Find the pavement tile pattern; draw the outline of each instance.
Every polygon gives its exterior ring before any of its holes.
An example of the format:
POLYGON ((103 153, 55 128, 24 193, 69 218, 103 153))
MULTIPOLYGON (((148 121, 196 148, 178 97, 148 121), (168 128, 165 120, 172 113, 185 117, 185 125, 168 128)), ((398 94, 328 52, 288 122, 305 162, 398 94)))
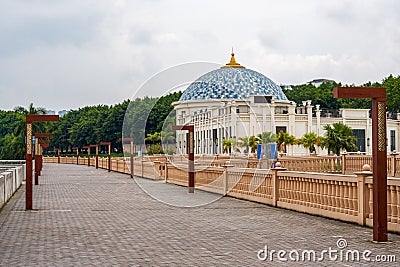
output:
POLYGON ((24 186, 15 194, 0 214, 0 266, 268 266, 398 266, 400 261, 400 235, 389 234, 390 242, 385 244, 371 243, 372 229, 351 224, 227 197, 205 206, 193 208, 180 208, 167 205, 156 200, 144 193, 128 175, 116 173, 85 166, 45 164, 39 185, 34 187, 34 211, 25 211, 25 190, 24 186), (275 253, 273 260, 260 260, 257 255, 267 244, 268 250, 284 250, 288 252, 292 250, 314 250, 318 252, 329 248, 338 249, 336 242, 340 238, 347 240, 347 249, 363 251, 368 249, 375 255, 395 255, 398 262, 386 263, 359 261, 332 261, 326 256, 322 262, 308 261, 279 261, 275 253))

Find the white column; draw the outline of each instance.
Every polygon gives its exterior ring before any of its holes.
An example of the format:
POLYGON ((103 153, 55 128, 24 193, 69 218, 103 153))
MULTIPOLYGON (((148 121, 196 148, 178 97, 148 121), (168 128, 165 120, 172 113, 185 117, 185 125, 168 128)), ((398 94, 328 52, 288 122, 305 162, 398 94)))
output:
POLYGON ((307 105, 307 110, 308 122, 307 133, 313 132, 312 131, 312 110, 313 106, 309 105, 307 105))
POLYGON ((317 133, 316 132, 317 136, 320 136, 321 132, 321 124, 320 120, 321 110, 318 108, 321 106, 317 105, 316 106, 316 115, 317 125, 316 129, 317 133))

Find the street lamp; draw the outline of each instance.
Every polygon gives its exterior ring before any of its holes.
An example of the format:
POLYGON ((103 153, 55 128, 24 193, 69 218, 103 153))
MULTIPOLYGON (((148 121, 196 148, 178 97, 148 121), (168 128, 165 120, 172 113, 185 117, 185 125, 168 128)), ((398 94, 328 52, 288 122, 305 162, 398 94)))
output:
POLYGON ((26 174, 26 210, 32 210, 32 196, 33 192, 32 188, 33 184, 32 177, 32 153, 33 147, 32 147, 33 125, 34 122, 42 122, 59 121, 59 115, 43 115, 31 114, 27 114, 26 117, 26 174))

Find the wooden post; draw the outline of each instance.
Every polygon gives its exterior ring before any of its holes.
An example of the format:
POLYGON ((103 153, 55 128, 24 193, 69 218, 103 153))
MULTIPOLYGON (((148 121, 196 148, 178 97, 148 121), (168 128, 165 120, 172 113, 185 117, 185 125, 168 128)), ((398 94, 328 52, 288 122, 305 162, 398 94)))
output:
POLYGON ((359 87, 338 87, 333 90, 334 98, 372 98, 372 153, 373 175, 373 240, 376 242, 387 242, 387 148, 386 125, 386 88, 359 87))
POLYGON ((89 146, 91 147, 95 147, 95 166, 97 170, 98 168, 98 146, 97 144, 93 144, 89 146))
POLYGON ((134 175, 134 147, 133 138, 130 142, 130 166, 131 176, 133 179, 134 175))
POLYGON ((26 210, 32 210, 32 185, 33 187, 32 178, 32 127, 32 123, 28 123, 28 120, 26 123, 26 210))
POLYGON ((108 172, 112 171, 111 170, 111 144, 109 144, 108 147, 108 172))
POLYGON ((41 144, 40 142, 40 154, 41 152, 40 159, 40 168, 39 175, 40 177, 43 166, 43 150, 44 148, 48 148, 49 147, 49 143, 47 143, 41 144))
POLYGON ((100 142, 100 145, 107 145, 108 147, 108 172, 112 171, 111 170, 111 142, 100 142))
POLYGON ((35 160, 36 163, 37 160, 37 164, 35 163, 35 185, 39 185, 39 178, 38 178, 41 174, 41 172, 43 164, 43 160, 42 149, 45 145, 47 148, 51 141, 47 139, 45 140, 41 138, 49 138, 53 136, 53 134, 51 133, 35 133, 35 142, 37 142, 35 160))
POLYGON ((58 160, 57 161, 59 165, 60 163, 60 148, 57 148, 57 156, 58 160))
POLYGON ((131 178, 135 177, 134 176, 134 139, 132 138, 120 138, 120 141, 123 142, 130 142, 130 166, 131 178))
POLYGON ((35 157, 34 155, 35 163, 35 181, 35 185, 38 185, 39 183, 39 178, 38 180, 39 174, 39 145, 38 138, 37 140, 35 136, 35 157))
POLYGON ((90 166, 90 146, 83 146, 84 149, 87 149, 88 161, 87 165, 90 166))
POLYGON ((189 125, 185 126, 176 125, 171 127, 172 130, 188 130, 189 132, 187 136, 187 140, 188 154, 188 192, 190 193, 194 193, 195 182, 194 161, 194 137, 193 139, 194 131, 194 127, 193 125, 189 125))

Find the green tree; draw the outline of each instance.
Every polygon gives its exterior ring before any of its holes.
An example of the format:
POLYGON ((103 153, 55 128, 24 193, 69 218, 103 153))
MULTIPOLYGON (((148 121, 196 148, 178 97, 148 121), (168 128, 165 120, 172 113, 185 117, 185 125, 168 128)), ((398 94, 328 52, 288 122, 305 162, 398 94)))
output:
POLYGON ((257 140, 255 136, 250 136, 246 137, 241 137, 237 138, 239 139, 237 143, 240 147, 246 147, 245 152, 249 153, 253 153, 256 151, 257 147, 257 140))
POLYGON ((400 104, 399 106, 400 100, 400 75, 396 77, 392 76, 394 75, 389 75, 388 77, 384 79, 381 86, 387 89, 387 110, 392 113, 394 114, 396 113, 400 113, 400 104))
POLYGON ((6 111, 0 110, 0 138, 2 138, 8 134, 14 133, 15 128, 19 123, 23 123, 23 116, 13 111, 6 111))
POLYGON ((276 134, 271 132, 262 132, 262 133, 257 135, 257 139, 259 144, 265 144, 274 143, 276 140, 276 134))
MULTIPOLYGON (((25 150, 26 128, 26 114, 45 114, 45 108, 35 107, 32 102, 27 109, 21 106, 16 107, 14 110, 14 118, 11 117, 9 112, 5 113, 8 115, 5 118, 1 119, 4 122, 8 122, 7 121, 11 123, 7 128, 2 130, 6 135, 0 138, 0 158, 5 159, 23 159, 25 156, 25 150)), ((44 132, 46 131, 46 123, 33 123, 33 133, 44 132)))
POLYGON ((321 109, 336 110, 342 107, 341 106, 337 99, 333 98, 333 88, 341 86, 341 83, 331 82, 325 82, 317 87, 310 83, 305 84, 301 85, 293 85, 291 90, 283 90, 288 99, 297 103, 301 105, 302 101, 311 100, 313 105, 320 104, 321 109))
POLYGON ((151 145, 159 144, 161 141, 161 133, 157 132, 156 132, 152 134, 147 134, 147 137, 143 140, 151 142, 151 145))
POLYGON ((312 153, 316 151, 315 145, 320 146, 321 144, 321 137, 317 136, 314 132, 310 132, 303 135, 302 138, 300 138, 298 143, 302 145, 305 148, 309 150, 309 153, 312 153))
POLYGON ((165 120, 173 110, 172 102, 178 101, 182 94, 180 90, 179 92, 174 92, 158 98, 155 101, 154 105, 149 113, 146 124, 146 134, 151 133, 157 132, 161 132, 164 124, 165 120))
POLYGON ((244 153, 249 153, 249 137, 239 137, 237 143, 238 146, 241 147, 245 147, 244 153))
POLYGON ((295 144, 296 140, 296 139, 294 136, 289 134, 288 132, 281 131, 277 134, 276 139, 277 146, 279 151, 283 153, 287 153, 287 145, 291 145, 295 144))
POLYGON ((229 139, 225 139, 222 141, 223 149, 223 153, 231 153, 231 150, 232 148, 235 144, 234 140, 229 139))
POLYGON ((24 137, 20 135, 18 136, 17 136, 12 133, 11 133, 2 138, 0 138, 0 159, 7 160, 24 159, 25 157, 25 148, 24 137))
POLYGON ((160 144, 152 144, 152 145, 148 147, 147 152, 149 155, 158 154, 163 154, 165 153, 160 144))
POLYGON ((340 123, 334 123, 330 125, 324 125, 325 134, 322 140, 322 147, 326 148, 330 151, 335 151, 336 155, 340 155, 340 150, 345 150, 349 152, 352 151, 357 151, 357 147, 355 143, 357 139, 353 134, 352 129, 348 126, 344 124, 339 122, 340 123))
POLYGON ((255 153, 255 152, 257 149, 257 138, 254 136, 250 136, 249 139, 249 145, 251 149, 251 153, 255 153))
MULTIPOLYGON (((46 114, 46 109, 42 107, 35 107, 33 103, 30 103, 28 109, 25 108, 21 106, 16 107, 14 110, 17 114, 17 115, 20 119, 18 124, 16 126, 14 132, 14 134, 18 136, 20 135, 24 137, 25 137, 26 133, 26 115, 31 114, 36 114, 41 115, 46 114)), ((45 132, 46 128, 46 124, 44 123, 37 122, 32 124, 33 132, 34 133, 45 132)))

